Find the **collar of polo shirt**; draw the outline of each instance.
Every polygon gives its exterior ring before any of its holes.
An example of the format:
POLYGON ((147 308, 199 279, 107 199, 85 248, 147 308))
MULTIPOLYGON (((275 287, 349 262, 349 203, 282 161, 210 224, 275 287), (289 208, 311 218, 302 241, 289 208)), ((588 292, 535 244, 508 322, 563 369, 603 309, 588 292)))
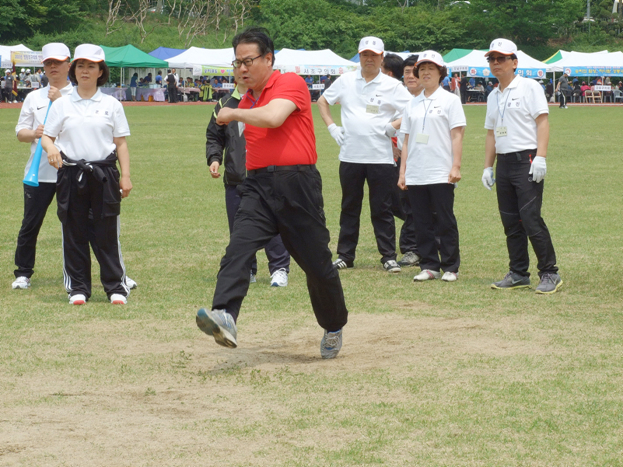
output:
POLYGON ((76 102, 82 100, 92 100, 98 102, 102 100, 103 95, 100 89, 98 88, 96 92, 92 97, 88 99, 84 99, 80 96, 78 92, 73 92, 71 95, 71 99, 76 102))

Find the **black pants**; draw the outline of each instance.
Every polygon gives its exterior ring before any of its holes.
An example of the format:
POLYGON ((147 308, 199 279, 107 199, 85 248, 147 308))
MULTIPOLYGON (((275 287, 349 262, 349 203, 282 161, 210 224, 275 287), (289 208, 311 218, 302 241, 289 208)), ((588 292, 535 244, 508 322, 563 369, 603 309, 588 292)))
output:
MULTIPOLYGON (((280 235, 275 235, 268 243, 265 248, 266 255, 268 259, 268 263, 269 271, 271 275, 279 269, 285 269, 289 274, 290 259, 290 255, 284 245, 280 235)), ((226 207, 228 219, 230 236, 233 231, 235 215, 239 207, 241 198, 236 185, 225 185, 226 203, 226 207)), ((257 274, 257 263, 255 255, 250 269, 253 274, 257 274)))
POLYGON ((392 210, 392 195, 394 187, 395 170, 393 164, 360 164, 345 162, 341 162, 339 170, 340 181, 342 189, 342 197, 340 221, 340 230, 337 249, 338 256, 350 265, 354 262, 356 249, 359 239, 360 217, 364 192, 364 185, 366 181, 368 185, 371 219, 379 253, 382 255, 381 263, 396 259, 395 232, 394 216, 392 210))
POLYGON ((454 185, 449 183, 422 185, 409 185, 407 191, 413 212, 413 216, 415 223, 416 234, 421 270, 427 269, 435 271, 458 272, 460 264, 459 235, 456 219, 453 212, 454 196, 454 185))
POLYGON ((339 331, 346 323, 348 314, 339 275, 332 265, 332 256, 328 245, 330 239, 324 216, 321 177, 314 166, 301 166, 301 171, 278 171, 249 175, 240 186, 241 202, 235 218, 233 231, 219 270, 212 308, 225 310, 237 319, 242 302, 248 291, 250 264, 256 252, 267 245, 271 239, 280 234, 284 244, 292 256, 307 275, 307 284, 314 313, 320 326, 330 332, 339 331))
POLYGON ((21 228, 17 240, 17 246, 15 254, 15 263, 17 268, 14 272, 15 277, 24 276, 30 278, 34 272, 37 239, 46 214, 49 206, 54 198, 56 190, 56 183, 40 183, 38 187, 34 187, 24 184, 24 215, 21 228))
POLYGON ((509 267, 511 271, 524 276, 529 276, 528 237, 533 247, 538 263, 539 277, 544 273, 557 273, 555 253, 549 231, 541 216, 544 181, 538 183, 529 181, 529 171, 532 159, 536 154, 536 150, 504 155, 497 154, 496 181, 498 204, 502 222, 507 239, 507 246, 510 258, 509 267))
MULTIPOLYGON (((62 182, 60 176, 56 191, 69 189, 69 201, 66 218, 62 223, 63 241, 63 267, 65 287, 70 296, 83 293, 88 299, 91 295, 91 260, 89 244, 90 237, 95 246, 93 250, 100 267, 100 277, 104 290, 109 298, 113 294, 129 295, 129 289, 125 284, 125 270, 119 242, 119 216, 103 216, 103 187, 92 174, 85 172, 86 182, 83 187, 79 187, 75 176, 66 177, 62 182), (92 225, 94 236, 89 231, 89 224, 92 225), (92 222, 88 219, 91 210, 92 222), (69 182, 69 188, 62 185, 69 182)), ((78 173, 77 167, 65 167, 61 169, 78 173)), ((114 183, 118 184, 118 180, 110 180, 106 183, 114 183)))
POLYGON ((177 88, 174 86, 167 86, 168 95, 169 103, 177 103, 177 88))
POLYGON ((392 194, 392 211, 394 216, 402 220, 403 224, 400 230, 399 243, 400 253, 405 254, 409 252, 417 253, 417 242, 415 236, 415 229, 411 207, 408 199, 408 195, 406 191, 400 189, 397 185, 399 175, 401 159, 397 158, 395 170, 395 182, 392 194))
POLYGON ((561 91, 559 97, 560 105, 559 107, 561 108, 566 106, 567 97, 565 93, 561 91))

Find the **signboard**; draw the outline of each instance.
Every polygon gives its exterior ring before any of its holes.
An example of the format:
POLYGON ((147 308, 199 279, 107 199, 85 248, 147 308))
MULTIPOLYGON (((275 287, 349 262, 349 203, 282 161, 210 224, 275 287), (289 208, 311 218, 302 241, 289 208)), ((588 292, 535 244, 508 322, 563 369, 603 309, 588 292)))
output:
POLYGON ((233 90, 235 88, 235 84, 233 83, 222 83, 221 89, 226 89, 233 90))
POLYGON ((193 76, 233 76, 233 67, 223 67, 200 65, 194 65, 193 68, 193 76))
POLYGON ((597 85, 593 86, 593 88, 594 91, 612 91, 613 89, 611 86, 607 85, 597 85))
POLYGON ((357 65, 353 64, 353 66, 324 66, 326 67, 306 65, 294 66, 278 66, 274 68, 284 73, 287 72, 293 72, 300 75, 340 75, 357 69, 357 65))
POLYGON ((323 83, 319 84, 312 84, 311 87, 312 90, 321 90, 325 89, 325 84, 323 83))
POLYGON ((586 66, 582 67, 565 67, 564 72, 571 76, 623 76, 623 66, 586 66))
POLYGON ((11 51, 11 59, 12 63, 16 66, 23 66, 42 67, 42 52, 28 51, 11 51))
MULTIPOLYGON (((467 72, 467 77, 479 77, 488 78, 493 76, 489 67, 477 67, 459 66, 453 67, 449 66, 449 73, 460 72, 467 72)), ((546 76, 546 69, 544 68, 539 69, 533 68, 517 68, 516 74, 527 78, 540 79, 544 79, 546 76)))

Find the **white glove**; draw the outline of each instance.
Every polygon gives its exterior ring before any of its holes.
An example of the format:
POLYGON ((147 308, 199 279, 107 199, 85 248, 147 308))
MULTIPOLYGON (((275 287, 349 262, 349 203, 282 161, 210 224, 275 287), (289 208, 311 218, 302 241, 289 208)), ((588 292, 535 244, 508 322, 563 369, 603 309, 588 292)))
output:
POLYGON ((385 134, 390 138, 394 137, 396 135, 397 131, 390 122, 385 127, 385 134))
POLYGON ((343 127, 339 127, 334 123, 328 126, 328 130, 339 146, 343 145, 344 141, 344 135, 345 131, 343 127))
POLYGON ((546 165, 546 158, 541 156, 536 156, 533 161, 530 168, 529 173, 532 177, 532 181, 539 183, 544 179, 547 170, 546 165))
POLYGON ((484 170, 482 178, 482 182, 485 188, 486 188, 491 191, 492 188, 495 182, 495 180, 493 177, 493 169, 492 167, 488 167, 484 169, 484 170))

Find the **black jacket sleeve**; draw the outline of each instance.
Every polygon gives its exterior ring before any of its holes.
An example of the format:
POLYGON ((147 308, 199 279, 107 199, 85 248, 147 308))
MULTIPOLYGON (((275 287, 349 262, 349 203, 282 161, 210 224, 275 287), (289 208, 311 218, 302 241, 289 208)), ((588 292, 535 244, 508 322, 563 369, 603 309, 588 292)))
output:
POLYGON ((206 157, 208 166, 212 164, 214 161, 218 161, 221 166, 223 162, 223 154, 226 144, 226 125, 218 125, 216 122, 216 117, 222 105, 220 100, 215 107, 210 119, 206 132, 206 157))

